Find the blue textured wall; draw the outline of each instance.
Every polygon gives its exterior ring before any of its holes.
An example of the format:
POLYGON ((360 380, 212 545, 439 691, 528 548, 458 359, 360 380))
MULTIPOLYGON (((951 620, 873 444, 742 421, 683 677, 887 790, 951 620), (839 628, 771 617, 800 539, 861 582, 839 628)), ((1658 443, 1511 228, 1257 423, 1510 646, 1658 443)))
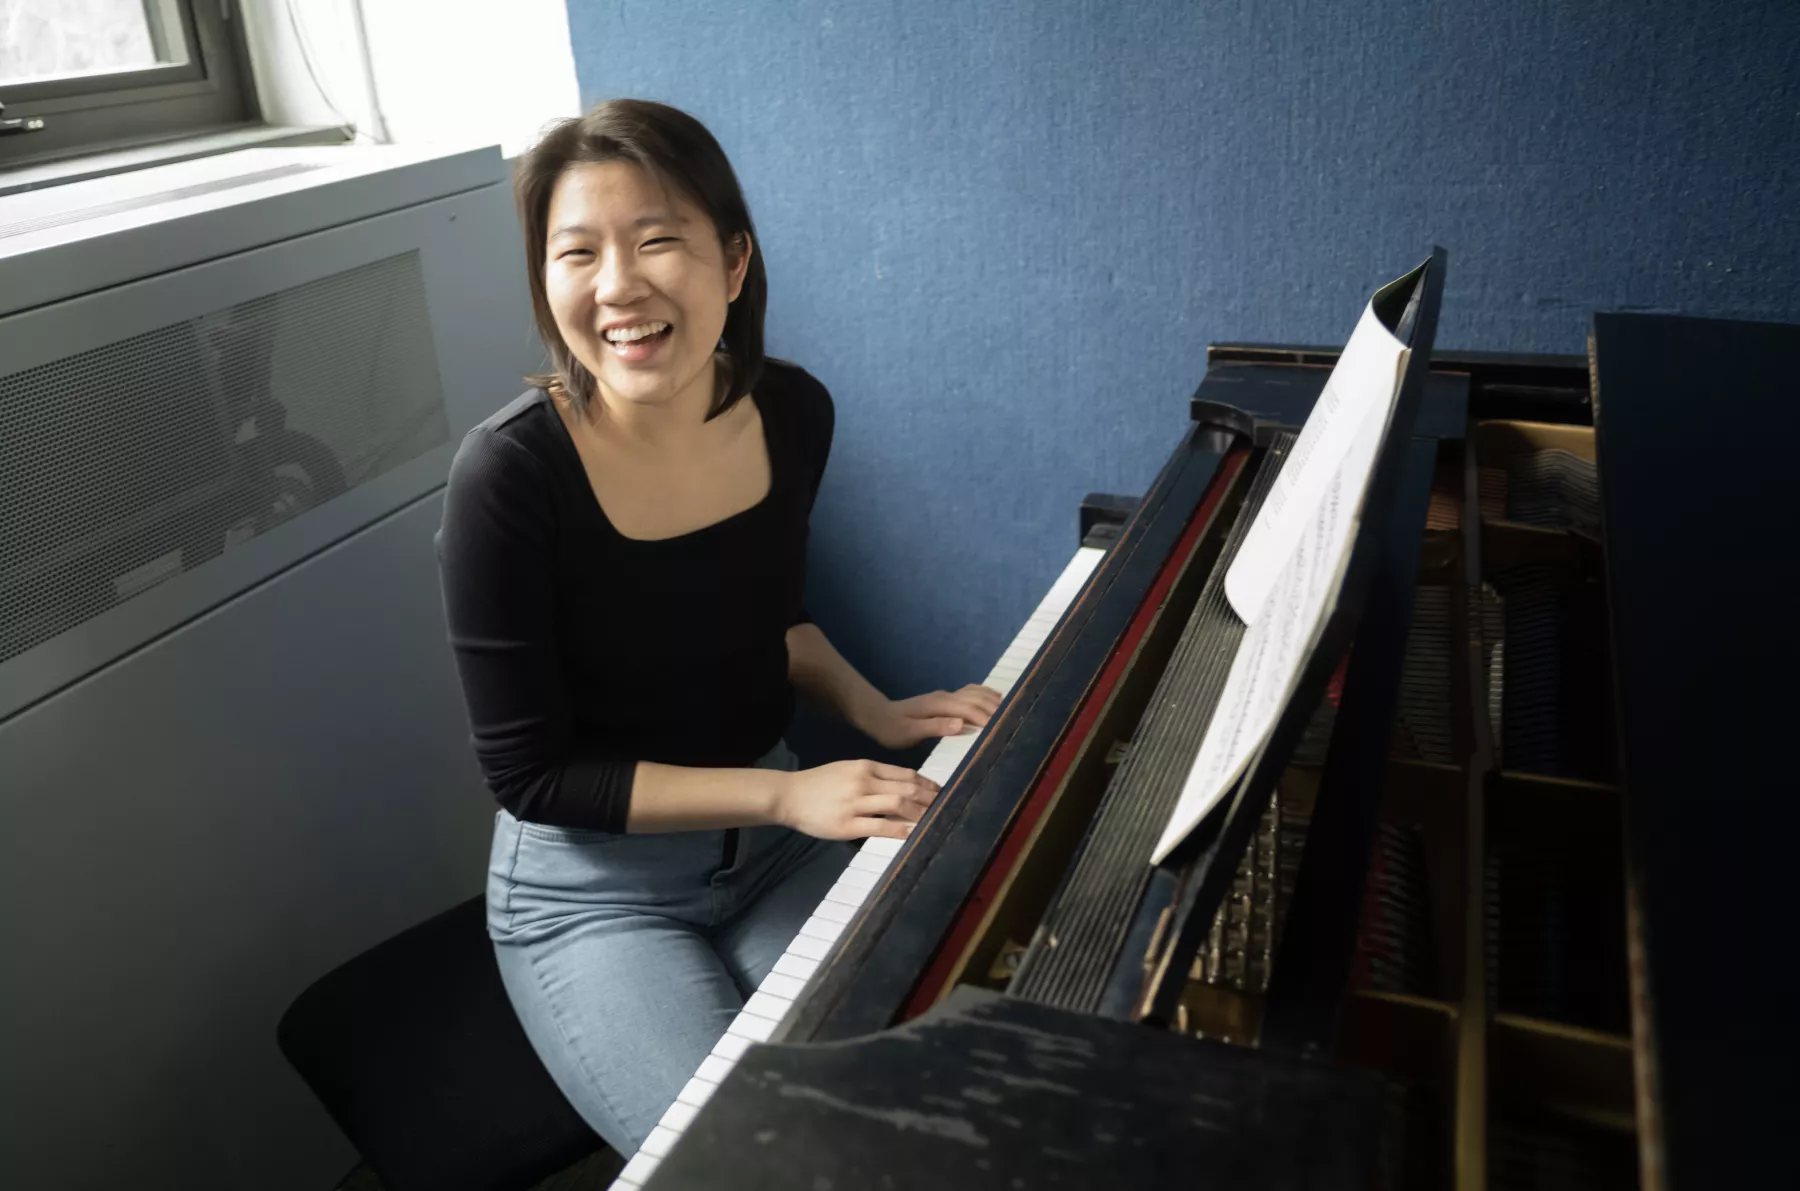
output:
POLYGON ((1800 321, 1800 2, 1780 0, 1677 4, 1579 2, 1343 3, 1332 0, 1094 3, 829 0, 569 2, 571 33, 585 101, 630 94, 672 102, 705 120, 732 155, 758 221, 771 280, 770 350, 803 363, 830 385, 840 406, 837 446, 815 520, 811 606, 842 649, 892 694, 979 678, 1072 550, 1082 492, 1141 492, 1176 439, 1210 339, 1342 342, 1371 287, 1416 263, 1434 240, 1451 252, 1439 344, 1475 348, 1580 352, 1590 311, 1625 308, 1800 321))

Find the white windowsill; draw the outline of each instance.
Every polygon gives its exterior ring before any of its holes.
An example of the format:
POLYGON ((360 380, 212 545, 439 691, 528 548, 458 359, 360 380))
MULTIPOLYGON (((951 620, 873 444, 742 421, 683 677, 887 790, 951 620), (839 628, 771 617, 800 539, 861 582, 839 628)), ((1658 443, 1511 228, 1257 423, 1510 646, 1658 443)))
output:
POLYGON ((329 126, 295 127, 252 124, 148 145, 83 155, 34 166, 0 170, 0 196, 252 147, 349 143, 349 129, 329 126))

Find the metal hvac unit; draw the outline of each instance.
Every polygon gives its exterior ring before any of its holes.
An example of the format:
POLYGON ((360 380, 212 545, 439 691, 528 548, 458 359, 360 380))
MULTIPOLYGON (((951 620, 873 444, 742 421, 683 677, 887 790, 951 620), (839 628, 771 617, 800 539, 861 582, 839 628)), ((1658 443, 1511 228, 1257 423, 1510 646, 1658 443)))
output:
POLYGON ((0 720, 443 482, 453 439, 520 384, 522 312, 507 303, 519 271, 502 161, 494 150, 425 158, 383 149, 260 149, 0 199, 0 720))
POLYGON ((14 1142, 0 1149, 0 1185, 316 1188, 344 1171, 354 1156, 275 1051, 274 1026, 286 1002, 318 974, 370 944, 480 889, 491 805, 479 787, 444 631, 431 545, 450 459, 464 431, 517 393, 537 362, 506 164, 495 149, 446 152, 344 146, 251 150, 0 198, 0 814, 1 953, 0 1088, 14 1142))

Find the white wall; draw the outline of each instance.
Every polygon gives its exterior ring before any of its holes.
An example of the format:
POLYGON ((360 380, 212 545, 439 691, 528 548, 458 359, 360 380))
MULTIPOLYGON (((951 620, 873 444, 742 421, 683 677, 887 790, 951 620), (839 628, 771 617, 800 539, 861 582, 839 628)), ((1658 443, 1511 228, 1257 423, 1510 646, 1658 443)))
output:
POLYGON ((287 0, 245 0, 246 33, 265 119, 283 124, 353 123, 362 135, 402 143, 498 144, 509 158, 525 149, 547 121, 580 113, 580 99, 563 0, 360 0, 374 87, 370 87, 360 44, 356 0, 293 0, 291 11, 287 0), (317 81, 309 75, 300 43, 303 36, 317 81))

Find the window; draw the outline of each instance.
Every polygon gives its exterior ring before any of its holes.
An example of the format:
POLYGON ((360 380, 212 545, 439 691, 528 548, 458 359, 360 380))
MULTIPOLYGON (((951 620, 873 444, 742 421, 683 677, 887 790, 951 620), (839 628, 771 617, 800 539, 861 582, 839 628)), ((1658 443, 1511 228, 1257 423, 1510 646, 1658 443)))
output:
POLYGON ((0 167, 49 161, 98 150, 132 147, 253 121, 257 118, 236 0, 0 0, 0 167))

